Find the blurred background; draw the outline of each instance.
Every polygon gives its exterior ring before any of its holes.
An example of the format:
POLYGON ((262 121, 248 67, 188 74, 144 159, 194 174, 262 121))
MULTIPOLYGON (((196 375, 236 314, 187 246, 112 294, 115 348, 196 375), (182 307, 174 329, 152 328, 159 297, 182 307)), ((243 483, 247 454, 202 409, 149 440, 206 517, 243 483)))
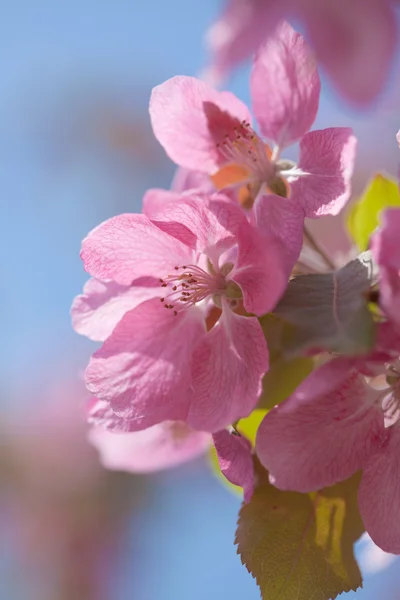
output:
MULTIPOLYGON (((199 600, 205 598, 258 599, 257 587, 239 561, 233 541, 240 500, 219 485, 202 459, 169 472, 146 477, 107 472, 100 467, 95 451, 87 444, 83 408, 86 396, 81 376, 94 345, 73 333, 68 313, 72 299, 87 280, 79 259, 80 242, 90 229, 103 220, 120 212, 140 210, 143 193, 148 187, 168 187, 174 170, 152 135, 147 110, 151 87, 176 74, 196 75, 205 64, 204 33, 221 8, 219 0, 173 0, 96 2, 92 0, 16 0, 3 3, 0 23, 2 92, 0 98, 1 268, 2 345, 0 351, 0 485, 0 600, 199 600)), ((373 172, 380 170, 396 175, 400 158, 395 135, 400 126, 400 91, 395 70, 387 91, 370 112, 350 111, 326 86, 316 126, 352 125, 360 141, 354 184, 355 194, 360 192, 373 172)), ((365 577, 364 589, 348 598, 397 600, 400 581, 399 562, 378 553, 364 539, 357 547, 365 577)), ((230 88, 245 101, 249 101, 246 66, 230 81, 230 88)), ((325 220, 325 240, 344 239, 339 220, 325 220)))

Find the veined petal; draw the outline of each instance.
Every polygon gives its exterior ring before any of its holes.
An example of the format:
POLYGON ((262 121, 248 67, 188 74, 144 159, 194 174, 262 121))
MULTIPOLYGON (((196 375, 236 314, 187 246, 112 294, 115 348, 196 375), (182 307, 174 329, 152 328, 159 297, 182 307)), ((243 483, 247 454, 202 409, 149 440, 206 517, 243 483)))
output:
POLYGON ((261 380, 268 368, 268 352, 264 336, 258 320, 252 317, 244 317, 234 314, 229 308, 225 308, 218 324, 205 336, 193 355, 192 368, 192 376, 193 396, 187 420, 193 428, 213 432, 217 432, 240 418, 248 416, 256 405, 261 391, 261 380))
POLYGON ((82 244, 81 256, 86 271, 96 278, 105 280, 110 279, 122 285, 130 285, 132 281, 143 276, 151 276, 159 278, 172 270, 175 265, 183 264, 192 258, 191 250, 182 242, 164 232, 153 224, 145 215, 137 214, 124 214, 112 218, 95 228, 85 239, 82 244))
POLYGON ((399 238, 400 226, 400 209, 392 208, 384 211, 381 218, 382 227, 372 236, 371 247, 374 258, 380 268, 379 278, 380 304, 390 319, 400 326, 400 242, 399 238))
POLYGON ((324 365, 305 380, 291 397, 268 413, 261 424, 257 433, 256 450, 261 461, 270 473, 272 482, 280 489, 297 491, 305 493, 330 486, 349 477, 364 465, 375 445, 384 434, 383 411, 373 403, 377 393, 367 386, 363 377, 354 369, 344 372, 331 390, 319 395, 315 395, 314 382, 319 387, 318 379, 325 379, 326 383, 322 381, 322 387, 332 385, 339 367, 346 367, 346 361, 339 359, 339 363, 333 361, 324 365))
POLYGON ((165 420, 186 420, 191 394, 191 359, 194 349, 205 333, 202 313, 195 306, 175 316, 172 311, 164 309, 159 299, 151 299, 125 314, 103 345, 93 356, 86 371, 86 379, 88 390, 98 399, 108 401, 115 412, 126 419, 137 422, 137 431, 165 420))
POLYGON ((112 281, 104 282, 92 278, 84 285, 83 294, 79 295, 74 299, 71 309, 72 323, 75 331, 95 341, 104 341, 111 333, 124 314, 142 302, 155 296, 162 296, 159 284, 153 287, 129 286, 123 286, 112 281))
POLYGON ((300 152, 299 169, 306 173, 291 184, 292 196, 303 208, 307 217, 316 218, 325 215, 337 215, 349 200, 351 188, 351 179, 354 164, 356 147, 356 140, 350 128, 329 128, 322 130, 317 130, 307 133, 300 142, 300 152))
POLYGON ((234 485, 237 485, 243 488, 245 502, 249 502, 253 494, 255 485, 254 468, 253 460, 251 452, 252 447, 250 442, 242 436, 234 433, 230 434, 227 430, 223 430, 215 433, 212 437, 217 455, 219 466, 221 471, 228 481, 234 485))
POLYGON ((287 274, 282 259, 282 247, 272 236, 264 235, 263 231, 245 222, 241 226, 238 232, 238 256, 233 270, 229 277, 238 284, 243 294, 243 301, 246 311, 260 316, 272 310, 284 292, 288 281, 287 274))
POLYGON ((239 99, 229 92, 218 92, 203 81, 188 76, 179 76, 168 80, 153 89, 150 102, 150 115, 154 134, 172 160, 180 166, 208 173, 214 172, 220 163, 220 154, 216 144, 222 141, 225 134, 229 133, 243 120, 250 121, 251 117, 247 108, 239 99))
POLYGON ((199 192, 187 192, 181 202, 168 204, 164 212, 157 214, 153 222, 159 226, 159 222, 183 225, 196 239, 196 252, 206 254, 212 259, 217 259, 220 253, 226 250, 236 243, 236 237, 240 226, 247 221, 245 215, 240 207, 221 194, 203 194, 199 192))
POLYGON ((369 459, 364 468, 358 494, 360 511, 365 527, 371 538, 382 550, 400 555, 400 522, 398 516, 398 509, 400 502, 400 483, 399 479, 400 467, 400 432, 397 424, 388 429, 387 439, 376 452, 369 459))
POLYGON ((303 37, 298 33, 287 23, 283 22, 278 26, 275 34, 268 38, 258 51, 255 58, 251 75, 251 87, 253 111, 259 124, 261 133, 267 138, 272 140, 281 148, 287 146, 301 138, 310 128, 314 121, 318 110, 320 90, 320 82, 315 59, 303 37))
POLYGON ((289 277, 294 265, 298 259, 303 243, 304 212, 302 208, 296 201, 291 198, 284 198, 273 195, 263 195, 255 203, 253 210, 257 226, 267 235, 273 237, 281 243, 281 255, 284 261, 287 277, 289 277))

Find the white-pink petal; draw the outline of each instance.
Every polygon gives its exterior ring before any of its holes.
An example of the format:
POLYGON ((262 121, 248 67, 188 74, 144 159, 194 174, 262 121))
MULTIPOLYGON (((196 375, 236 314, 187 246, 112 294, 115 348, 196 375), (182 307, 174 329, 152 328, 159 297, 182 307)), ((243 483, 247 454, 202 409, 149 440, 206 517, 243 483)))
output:
POLYGON ((161 289, 159 284, 152 287, 143 287, 135 285, 129 286, 123 286, 112 281, 104 282, 91 278, 86 283, 83 290, 83 294, 79 295, 74 299, 71 310, 72 323, 75 331, 95 341, 104 341, 110 334, 126 312, 134 308, 142 302, 155 296, 161 296, 161 289))
POLYGON ((179 422, 167 421, 138 432, 128 433, 120 433, 108 431, 100 427, 93 427, 89 432, 89 440, 99 452, 101 464, 108 469, 138 473, 152 472, 170 468, 194 459, 205 452, 211 441, 210 434, 191 430, 185 423, 179 422))

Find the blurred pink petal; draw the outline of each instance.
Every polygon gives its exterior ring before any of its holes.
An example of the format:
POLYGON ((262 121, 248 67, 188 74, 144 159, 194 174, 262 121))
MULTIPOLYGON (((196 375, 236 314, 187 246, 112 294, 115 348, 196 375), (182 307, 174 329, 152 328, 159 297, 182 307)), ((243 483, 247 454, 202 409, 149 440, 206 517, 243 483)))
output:
POLYGON ((262 134, 267 138, 273 141, 281 149, 299 140, 311 127, 317 115, 321 86, 315 60, 303 37, 298 33, 287 23, 282 23, 277 29, 258 50, 254 59, 251 77, 251 90, 253 110, 262 134))
POLYGON ((125 433, 111 432, 99 427, 92 428, 89 433, 89 440, 99 452, 102 465, 109 469, 126 471, 135 473, 156 471, 173 467, 193 459, 205 452, 211 441, 210 434, 194 431, 184 423, 168 421, 144 430, 132 433, 125 433))

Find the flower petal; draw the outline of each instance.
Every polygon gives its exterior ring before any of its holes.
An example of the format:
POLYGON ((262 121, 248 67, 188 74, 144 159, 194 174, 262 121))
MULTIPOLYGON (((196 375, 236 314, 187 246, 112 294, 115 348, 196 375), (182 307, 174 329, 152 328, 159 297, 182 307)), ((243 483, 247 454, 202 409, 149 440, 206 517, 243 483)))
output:
POLYGON ((307 174, 300 176, 291 184, 292 196, 303 208, 307 217, 314 218, 325 215, 335 215, 339 213, 347 202, 350 196, 350 186, 355 157, 356 140, 350 128, 330 128, 322 130, 317 130, 307 133, 300 142, 300 158, 298 168, 307 174))
POLYGON ((192 254, 188 247, 153 224, 145 215, 131 214, 123 214, 106 221, 93 230, 82 243, 81 257, 84 263, 85 270, 98 279, 110 279, 122 285, 130 285, 132 281, 143 276, 163 277, 177 265, 184 264, 191 258, 192 254))
POLYGON ((278 240, 281 244, 281 255, 286 268, 286 273, 288 278, 294 266, 299 257, 303 242, 304 212, 302 208, 296 201, 291 198, 284 198, 273 195, 265 195, 257 199, 253 210, 257 226, 267 235, 271 236, 278 240))
POLYGON ((220 162, 220 154, 217 146, 223 139, 225 134, 229 133, 243 120, 249 121, 251 117, 247 108, 239 99, 229 92, 218 92, 204 82, 193 77, 179 76, 168 80, 153 89, 150 102, 150 115, 154 134, 172 160, 180 166, 207 173, 211 173, 217 169, 220 162))
POLYGON ((194 349, 204 333, 203 317, 199 309, 194 307, 176 315, 164 308, 159 299, 151 299, 125 314, 103 345, 93 356, 86 371, 86 379, 88 390, 98 399, 110 402, 112 409, 119 415, 136 423, 135 428, 139 430, 165 420, 185 420, 191 396, 190 386, 191 382, 191 357, 194 349))
POLYGON ((229 0, 224 11, 216 22, 212 24, 206 35, 206 41, 211 57, 210 65, 206 68, 203 74, 203 79, 209 81, 213 86, 217 86, 229 75, 231 70, 254 53, 261 44, 275 28, 283 13, 281 5, 273 0, 229 0))
POLYGON ((282 246, 271 236, 264 235, 263 231, 244 221, 238 232, 238 256, 233 270, 230 275, 231 279, 237 283, 243 292, 243 301, 246 311, 261 316, 271 311, 275 306, 285 290, 288 282, 287 274, 282 261, 282 246))
POLYGON ((396 208, 392 208, 384 211, 381 217, 382 227, 372 236, 371 246, 372 252, 375 260, 380 267, 379 278, 380 303, 383 309, 389 317, 400 327, 400 242, 399 238, 400 226, 400 209, 396 208))
POLYGON ((169 203, 163 213, 159 213, 153 221, 157 226, 166 227, 170 223, 183 225, 191 235, 196 237, 196 252, 207 254, 211 260, 217 261, 219 255, 236 243, 236 237, 240 226, 247 221, 244 213, 240 207, 221 194, 203 194, 199 192, 188 192, 179 203, 169 203))
POLYGON ((355 0, 344 4, 335 0, 325 0, 321 2, 314 0, 310 5, 306 15, 306 25, 309 35, 313 42, 318 60, 323 63, 334 83, 341 94, 358 104, 364 104, 372 101, 381 90, 387 79, 397 41, 397 19, 393 8, 394 4, 388 0, 355 0))
POLYGON ((71 310, 72 322, 75 331, 95 341, 104 341, 111 333, 124 314, 142 302, 155 296, 161 296, 161 290, 159 285, 152 287, 130 286, 123 286, 111 281, 105 283, 91 277, 84 286, 83 294, 79 295, 74 299, 71 310))
POLYGON ((400 521, 398 517, 398 508, 400 504, 400 432, 396 425, 388 429, 388 437, 385 444, 369 459, 364 468, 358 494, 360 511, 365 527, 371 538, 382 550, 400 555, 400 521))
POLYGON ((230 483, 242 487, 244 491, 244 501, 249 502, 253 494, 255 483, 253 459, 251 452, 252 447, 250 442, 245 438, 238 434, 230 434, 227 430, 223 430, 213 435, 213 440, 219 464, 220 469, 223 474, 230 483))
POLYGON ((193 428, 213 432, 218 431, 242 417, 248 416, 256 405, 261 391, 261 380, 268 368, 268 352, 264 336, 258 320, 252 317, 244 317, 234 314, 229 308, 225 308, 218 324, 205 336, 193 355, 192 377, 193 397, 188 415, 187 421, 193 428))
POLYGON ((209 175, 202 172, 188 169, 179 166, 176 170, 171 186, 171 190, 175 192, 184 192, 190 190, 198 190, 211 193, 215 191, 214 185, 209 175))
POLYGON ((257 434, 256 451, 261 461, 270 473, 272 482, 280 489, 297 491, 305 493, 329 486, 347 478, 362 467, 377 440, 384 432, 383 415, 381 409, 369 401, 375 398, 376 392, 367 386, 363 377, 356 371, 346 369, 346 360, 338 359, 324 365, 305 380, 291 397, 268 413, 261 424, 257 434), (317 394, 323 388, 327 389, 325 393, 317 394))
POLYGON ((281 148, 287 146, 301 138, 310 128, 314 121, 318 110, 320 90, 320 82, 315 59, 301 34, 297 34, 288 23, 284 22, 278 26, 275 34, 268 39, 259 49, 255 58, 251 75, 251 90, 253 106, 253 111, 259 124, 261 133, 267 138, 272 140, 281 148))
POLYGON ((108 469, 125 471, 135 473, 151 472, 173 467, 193 459, 205 452, 211 441, 211 436, 206 433, 191 430, 185 423, 168 421, 153 426, 144 430, 131 433, 117 433, 108 431, 100 427, 95 427, 90 430, 88 436, 89 440, 99 452, 102 465, 108 469))

